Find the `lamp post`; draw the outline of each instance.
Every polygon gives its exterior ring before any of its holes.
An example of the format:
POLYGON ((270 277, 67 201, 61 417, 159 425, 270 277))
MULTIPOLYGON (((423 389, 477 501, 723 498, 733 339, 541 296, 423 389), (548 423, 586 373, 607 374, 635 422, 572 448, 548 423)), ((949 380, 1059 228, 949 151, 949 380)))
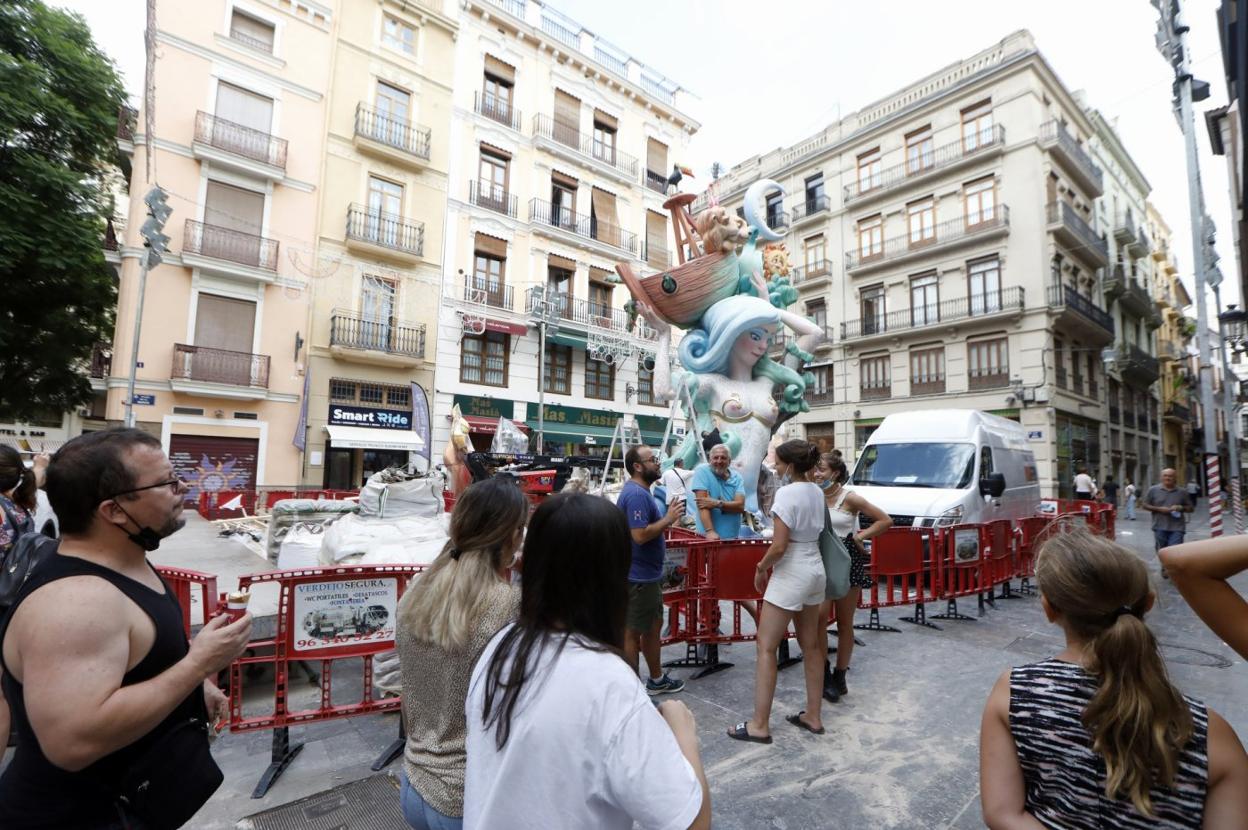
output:
MULTIPOLYGON (((1237 400, 1238 396, 1232 384, 1232 373, 1227 352, 1245 349, 1245 331, 1248 326, 1248 313, 1230 303, 1226 310, 1218 313, 1219 329, 1222 341, 1221 355, 1224 377, 1224 410, 1227 415, 1226 435, 1230 473, 1231 505, 1237 535, 1245 532, 1245 520, 1241 489, 1241 473, 1239 453, 1239 436, 1240 406, 1237 400)), ((1215 286, 1215 300, 1220 308, 1220 294, 1215 286)))

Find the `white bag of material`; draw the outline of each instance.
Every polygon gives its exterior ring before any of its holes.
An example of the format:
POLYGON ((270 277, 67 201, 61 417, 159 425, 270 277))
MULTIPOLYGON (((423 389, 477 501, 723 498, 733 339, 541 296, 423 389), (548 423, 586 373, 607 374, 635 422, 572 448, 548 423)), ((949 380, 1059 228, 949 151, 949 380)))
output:
POLYGON ((326 530, 321 553, 321 564, 335 565, 352 556, 364 556, 363 564, 413 563, 426 564, 432 561, 448 538, 449 514, 429 518, 412 516, 389 519, 361 516, 347 516, 332 525, 326 530))
POLYGON ((289 530, 280 545, 276 564, 279 570, 313 568, 321 566, 320 556, 324 534, 318 531, 321 529, 299 524, 289 530))
POLYGON ((445 487, 445 478, 436 474, 423 478, 386 484, 381 496, 380 515, 384 518, 412 516, 434 518, 445 510, 443 495, 445 487))
POLYGON ((498 423, 494 437, 491 444, 491 452, 505 454, 523 454, 529 451, 529 438, 510 420, 500 417, 498 423))
POLYGON ((373 686, 384 692, 402 693, 402 681, 398 652, 393 650, 376 654, 373 659, 373 686))

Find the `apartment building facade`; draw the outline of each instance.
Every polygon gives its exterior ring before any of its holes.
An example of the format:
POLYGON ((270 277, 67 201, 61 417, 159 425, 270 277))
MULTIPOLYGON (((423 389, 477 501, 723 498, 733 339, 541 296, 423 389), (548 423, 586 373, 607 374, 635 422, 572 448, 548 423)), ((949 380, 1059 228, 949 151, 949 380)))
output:
POLYGON ((436 0, 418 3, 395 0, 340 0, 326 104, 327 125, 316 233, 317 256, 305 264, 313 303, 307 338, 306 432, 301 481, 308 485, 347 489, 360 486, 374 472, 418 458, 422 448, 418 419, 426 418, 434 379, 434 347, 444 239, 443 222, 447 197, 455 42, 459 31, 455 7, 436 0))
POLYGON ((137 425, 159 436, 178 473, 192 482, 191 498, 202 489, 244 488, 299 480, 301 454, 295 445, 306 366, 300 348, 309 308, 307 265, 312 259, 323 151, 323 124, 334 17, 332 9, 313 0, 219 0, 196 5, 163 3, 158 19, 152 180, 147 179, 145 113, 140 110, 126 148, 132 153, 128 219, 115 253, 120 273, 116 335, 106 376, 97 379, 106 396, 103 415, 107 424, 124 422, 132 338, 137 316, 146 192, 157 182, 167 191, 173 212, 165 230, 173 238, 163 262, 148 273, 143 301, 134 412, 137 425))
POLYGON ((671 263, 673 244, 670 218, 663 208, 666 178, 698 126, 684 111, 687 93, 675 83, 548 6, 529 0, 469 0, 461 5, 449 154, 449 199, 445 229, 442 301, 438 313, 433 445, 444 448, 454 405, 469 419, 474 447, 488 450, 499 416, 515 420, 533 435, 543 426, 543 451, 555 454, 605 454, 617 420, 626 413, 636 418, 645 439, 658 444, 670 409, 655 397, 653 387, 653 334, 639 334, 622 308, 629 297, 614 271, 618 262, 648 273, 671 263))
POLYGON ((1184 485, 1189 478, 1201 480, 1200 465, 1192 439, 1195 422, 1195 379, 1189 368, 1192 337, 1195 333, 1194 323, 1184 312, 1193 302, 1181 278, 1168 224, 1150 202, 1147 211, 1147 222, 1153 245, 1152 253, 1155 297, 1163 322, 1155 333, 1161 373, 1157 386, 1162 422, 1160 469, 1173 468, 1184 485))
POLYGON ((1106 305, 1102 282, 1112 262, 1103 205, 1105 174, 1092 156, 1097 125, 1081 101, 1067 90, 1024 30, 841 119, 803 142, 749 160, 731 169, 716 185, 721 203, 739 205, 745 187, 761 177, 777 180, 786 192, 767 197, 771 224, 786 233, 802 312, 827 326, 831 341, 809 366, 816 380, 808 395, 812 410, 794 419, 809 438, 855 453, 889 413, 923 408, 974 408, 1020 421, 1036 456, 1043 493, 1069 496, 1076 469, 1085 465, 1099 478, 1113 468, 1106 421, 1106 357, 1119 338, 1119 323, 1106 305))

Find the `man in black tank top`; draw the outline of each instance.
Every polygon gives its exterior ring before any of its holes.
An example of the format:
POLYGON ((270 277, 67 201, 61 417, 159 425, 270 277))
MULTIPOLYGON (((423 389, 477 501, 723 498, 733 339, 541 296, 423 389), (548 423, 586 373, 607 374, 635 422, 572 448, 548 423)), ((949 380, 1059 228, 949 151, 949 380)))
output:
POLYGON ((64 445, 49 464, 45 489, 60 522, 62 537, 58 552, 39 564, 0 626, 0 681, 11 706, 19 746, 0 778, 0 828, 117 828, 139 826, 118 802, 123 774, 175 725, 190 718, 224 717, 225 698, 210 680, 245 649, 251 631, 250 614, 227 625, 224 616, 213 619, 188 646, 177 601, 145 557, 185 523, 181 516, 185 490, 156 438, 138 430, 111 430, 83 435, 64 445))

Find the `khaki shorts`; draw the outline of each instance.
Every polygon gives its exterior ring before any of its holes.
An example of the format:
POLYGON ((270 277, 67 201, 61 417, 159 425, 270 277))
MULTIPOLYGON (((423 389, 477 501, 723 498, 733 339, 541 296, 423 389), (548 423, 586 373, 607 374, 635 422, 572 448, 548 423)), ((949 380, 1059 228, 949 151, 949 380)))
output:
POLYGON ((663 599, 660 582, 629 583, 629 600, 626 621, 626 629, 636 632, 649 632, 662 619, 663 599))

